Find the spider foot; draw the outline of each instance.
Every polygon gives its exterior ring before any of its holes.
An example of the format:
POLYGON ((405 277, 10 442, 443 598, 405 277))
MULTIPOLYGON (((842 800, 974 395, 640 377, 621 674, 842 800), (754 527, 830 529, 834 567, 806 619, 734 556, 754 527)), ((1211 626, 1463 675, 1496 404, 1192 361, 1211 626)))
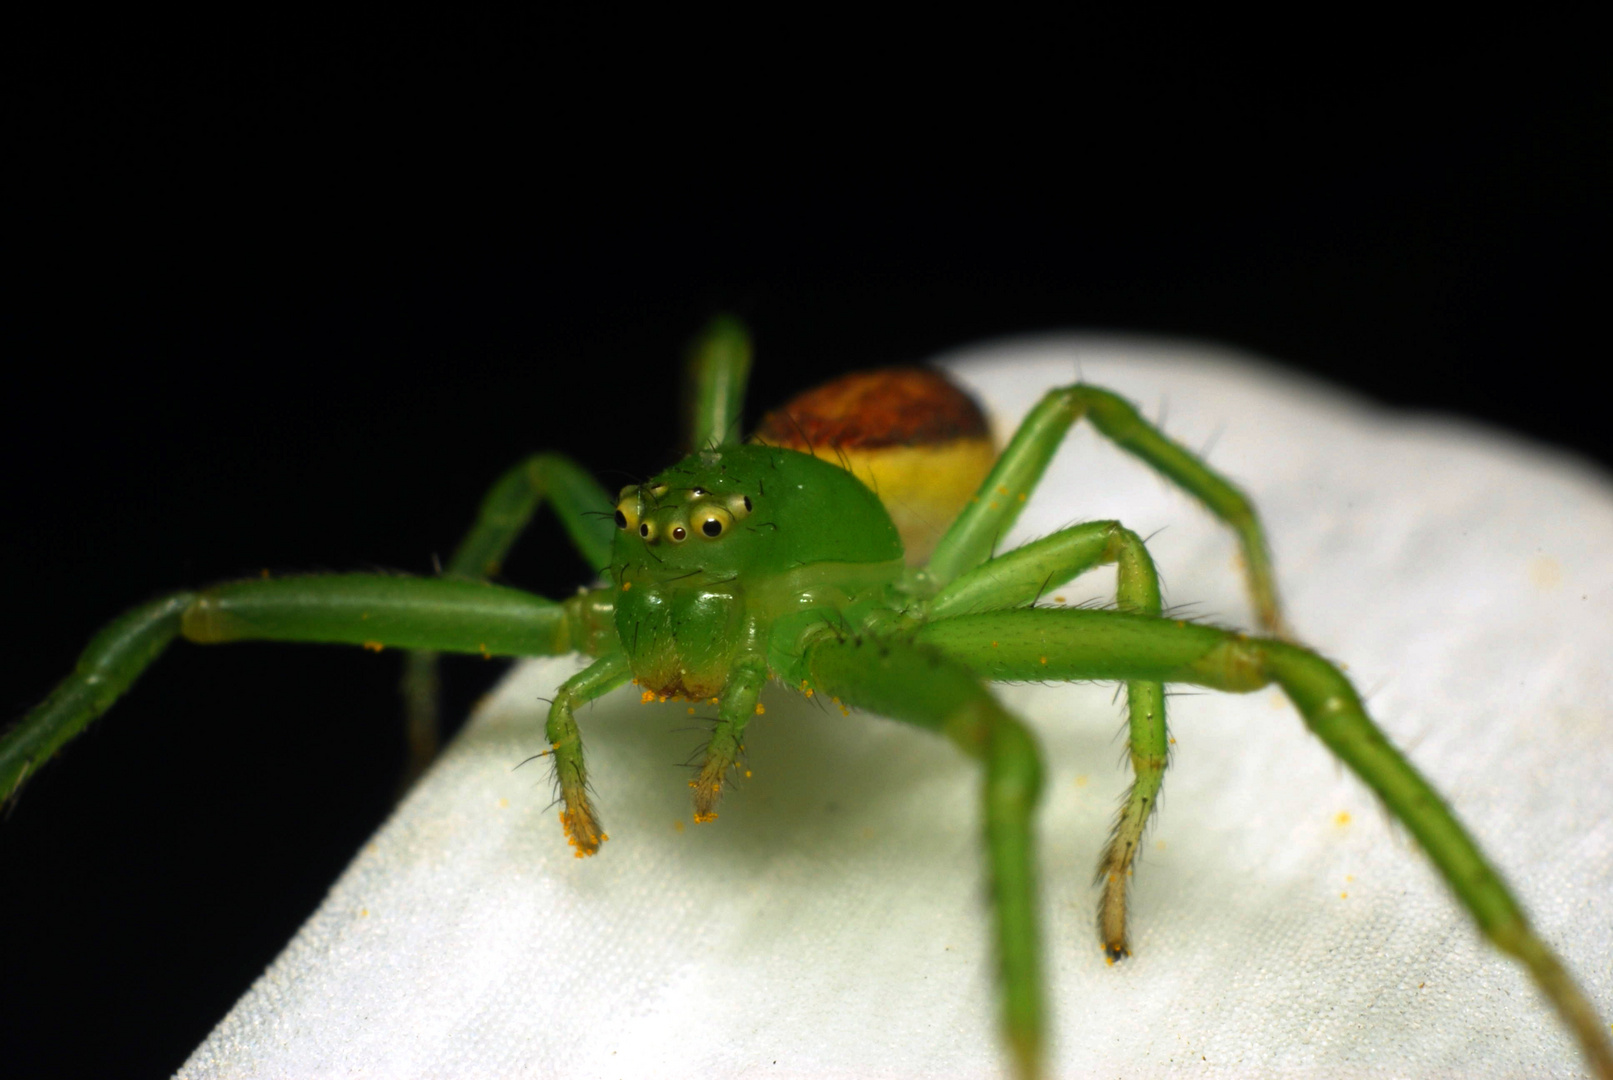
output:
POLYGON ((575 849, 575 857, 583 858, 597 853, 601 844, 610 838, 604 833, 592 808, 584 795, 575 802, 567 798, 567 808, 560 811, 560 820, 570 845, 575 849))
POLYGON ((738 756, 742 748, 731 732, 719 728, 708 745, 699 774, 689 783, 694 792, 694 818, 697 823, 707 823, 717 818, 716 807, 721 798, 730 770, 736 767, 738 756))
POLYGON ((1104 874, 1104 886, 1099 909, 1099 929, 1107 962, 1111 964, 1129 955, 1126 921, 1126 873, 1112 870, 1104 874))

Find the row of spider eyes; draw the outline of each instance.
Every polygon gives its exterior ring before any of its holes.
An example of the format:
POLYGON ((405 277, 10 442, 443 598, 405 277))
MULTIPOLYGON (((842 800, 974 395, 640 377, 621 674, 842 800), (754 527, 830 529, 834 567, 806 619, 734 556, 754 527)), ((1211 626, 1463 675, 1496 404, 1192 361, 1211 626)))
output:
MULTIPOLYGON (((730 529, 733 522, 747 516, 754 506, 747 495, 735 494, 727 497, 723 504, 694 502, 689 506, 690 518, 699 522, 699 532, 708 539, 717 539, 730 529)), ((659 536, 656 523, 641 519, 642 510, 641 489, 635 485, 622 489, 614 517, 617 527, 624 530, 636 530, 644 540, 653 541, 659 536)), ((688 539, 689 531, 681 522, 675 522, 667 531, 668 538, 676 544, 688 539)), ((696 487, 688 490, 688 496, 695 500, 711 497, 712 493, 702 488, 696 487)), ((649 490, 652 497, 659 499, 670 490, 666 485, 657 485, 649 490)))

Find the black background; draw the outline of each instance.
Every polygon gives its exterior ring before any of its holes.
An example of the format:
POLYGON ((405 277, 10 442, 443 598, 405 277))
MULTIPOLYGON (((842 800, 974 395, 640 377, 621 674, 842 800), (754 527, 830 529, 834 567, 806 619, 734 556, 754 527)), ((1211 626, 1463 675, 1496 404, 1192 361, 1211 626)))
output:
MULTIPOLYGON (((495 473, 533 448, 565 450, 615 487, 664 464, 675 446, 676 363, 688 338, 719 309, 746 317, 759 344, 751 401, 761 407, 841 370, 905 361, 995 334, 1073 327, 1152 331, 1233 342, 1396 404, 1459 411, 1613 463, 1602 392, 1610 100, 1605 83, 1568 59, 1523 73, 1476 58, 1394 74, 1231 79, 1211 70, 1164 85, 1148 71, 1107 80, 972 72, 949 84, 944 62, 841 94, 831 67, 795 67, 767 86, 765 56, 715 78, 672 62, 630 87, 614 73, 555 75, 564 42, 492 34, 462 46, 357 34, 319 42, 239 37, 193 51, 159 35, 82 50, 75 36, 47 37, 7 77, 15 197, 6 211, 1 559, 8 625, 0 661, 0 712, 17 716, 46 693, 102 621, 170 588, 270 570, 388 568, 423 573, 449 552, 495 473)), ((0 1029, 12 1074, 160 1075, 175 1069, 296 929, 389 807, 401 758, 393 656, 269 645, 203 650, 177 645, 114 712, 35 778, 0 829, 0 1029)), ((547 518, 506 568, 509 582, 562 596, 584 577, 547 518)), ((503 666, 461 661, 449 670, 448 714, 461 714, 503 666)))

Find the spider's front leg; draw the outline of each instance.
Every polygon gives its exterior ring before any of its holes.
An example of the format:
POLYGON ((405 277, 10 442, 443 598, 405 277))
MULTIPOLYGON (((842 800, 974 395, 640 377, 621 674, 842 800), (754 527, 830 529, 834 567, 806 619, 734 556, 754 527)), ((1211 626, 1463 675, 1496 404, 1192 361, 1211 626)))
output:
POLYGON ((488 656, 541 656, 577 650, 597 651, 612 623, 609 594, 599 590, 561 603, 517 590, 468 581, 369 574, 348 574, 254 579, 226 583, 196 592, 177 593, 137 608, 110 623, 87 646, 70 675, 46 699, 0 738, 0 801, 14 796, 26 778, 117 700, 177 636, 201 644, 259 640, 356 645, 375 650, 390 647, 456 652, 488 656))
POLYGON ((1146 680, 1178 682, 1244 694, 1277 683, 1296 707, 1311 731, 1380 798, 1391 814, 1411 832, 1484 935, 1501 950, 1521 962, 1578 1040, 1595 1073, 1613 1080, 1613 1052, 1604 1023, 1548 945, 1537 935, 1522 909, 1477 844, 1430 785, 1369 718, 1356 691, 1338 669, 1312 652, 1279 640, 1250 638, 1215 628, 1123 612, 1053 609, 1033 609, 971 614, 928 622, 915 636, 991 680, 1146 680))
POLYGON ((563 804, 560 819, 568 840, 579 858, 595 854, 607 836, 588 796, 587 776, 580 735, 574 716, 575 707, 595 699, 628 682, 631 677, 631 669, 625 654, 614 650, 561 684, 550 707, 546 730, 554 765, 556 781, 563 804))
POLYGON ((730 770, 735 767, 743 748, 742 740, 746 725, 756 709, 760 692, 769 676, 765 654, 745 654, 733 664, 719 700, 719 717, 705 751, 700 772, 691 783, 694 793, 694 820, 698 823, 707 823, 716 819, 716 810, 730 770))

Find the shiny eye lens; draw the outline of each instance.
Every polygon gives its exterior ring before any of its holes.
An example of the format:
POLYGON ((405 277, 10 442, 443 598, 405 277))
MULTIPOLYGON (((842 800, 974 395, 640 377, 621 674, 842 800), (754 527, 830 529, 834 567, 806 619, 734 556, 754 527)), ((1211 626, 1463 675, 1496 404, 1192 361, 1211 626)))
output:
POLYGON ((723 523, 718 519, 713 517, 707 519, 702 525, 702 532, 708 537, 714 538, 720 535, 723 530, 723 523))
POLYGON ((681 542, 686 538, 687 534, 685 529, 681 526, 675 526, 671 532, 671 537, 674 542, 681 542))
POLYGON ((627 529, 627 520, 625 514, 619 509, 615 512, 614 519, 617 527, 623 529, 627 529))
POLYGON ((639 532, 641 537, 648 538, 651 531, 650 526, 647 522, 640 525, 639 532))

